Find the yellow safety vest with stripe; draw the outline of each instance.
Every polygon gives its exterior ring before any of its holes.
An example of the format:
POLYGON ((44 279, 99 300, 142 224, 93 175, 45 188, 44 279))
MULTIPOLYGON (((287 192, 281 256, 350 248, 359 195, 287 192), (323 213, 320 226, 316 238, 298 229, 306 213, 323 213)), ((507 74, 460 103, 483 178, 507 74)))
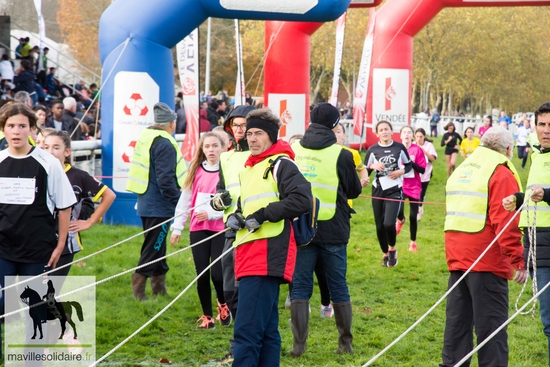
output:
MULTIPOLYGON (((266 207, 271 203, 280 201, 277 185, 273 176, 273 170, 269 169, 272 163, 277 157, 282 156, 288 157, 284 154, 276 154, 265 159, 252 167, 247 167, 239 172, 239 176, 241 191, 240 200, 243 217, 245 218, 260 209, 266 207), (267 178, 263 178, 267 171, 267 178)), ((250 234, 243 243, 246 243, 261 239, 273 238, 281 234, 284 228, 284 220, 273 223, 267 221, 263 223, 257 231, 250 234)), ((236 245, 242 245, 241 240, 249 232, 245 228, 237 231, 235 242, 236 245)))
POLYGON ((480 146, 456 169, 447 181, 446 190, 446 216, 444 230, 458 231, 468 233, 477 233, 484 229, 487 215, 489 182, 498 165, 505 164, 511 171, 516 179, 521 191, 521 184, 518 173, 510 160, 502 154, 487 148, 480 146))
POLYGON ((239 178, 239 172, 244 169, 244 165, 250 154, 250 152, 237 151, 233 150, 221 154, 220 159, 220 163, 223 175, 225 188, 230 194, 232 199, 232 202, 229 208, 224 211, 224 224, 227 220, 228 216, 236 211, 237 207, 237 201, 241 192, 239 178))
POLYGON ((337 144, 320 150, 315 150, 304 148, 298 141, 291 145, 295 155, 295 161, 303 175, 311 184, 312 194, 320 200, 318 221, 326 221, 332 219, 336 211, 337 193, 339 181, 338 175, 337 164, 338 158, 343 147, 337 144))
POLYGON ((157 129, 145 128, 140 134, 132 157, 129 174, 126 186, 126 190, 138 194, 142 194, 146 192, 149 183, 150 161, 150 149, 154 140, 159 136, 169 140, 172 144, 176 152, 176 175, 178 186, 183 187, 184 182, 187 171, 186 165, 176 141, 170 134, 164 130, 157 129))
MULTIPOLYGON (((546 189, 550 188, 550 153, 541 153, 536 149, 532 155, 532 161, 526 188, 525 197, 529 196, 534 186, 540 186, 546 189)), ((536 227, 550 227, 550 208, 546 202, 542 201, 537 204, 537 210, 536 227)), ((528 227, 528 224, 533 225, 534 203, 530 198, 527 206, 523 208, 520 218, 520 227, 528 227)))

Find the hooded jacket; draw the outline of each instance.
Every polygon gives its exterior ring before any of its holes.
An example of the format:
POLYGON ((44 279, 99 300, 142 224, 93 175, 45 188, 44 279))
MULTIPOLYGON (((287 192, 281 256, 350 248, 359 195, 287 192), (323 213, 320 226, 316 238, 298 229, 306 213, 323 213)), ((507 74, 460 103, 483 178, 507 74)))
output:
MULTIPOLYGON (((278 140, 266 153, 266 159, 273 155, 280 154, 286 154, 290 159, 280 159, 273 172, 273 176, 269 175, 268 179, 275 179, 280 200, 272 203, 252 214, 261 224, 265 221, 274 222, 284 221, 284 228, 280 235, 270 238, 257 240, 243 244, 235 249, 235 275, 237 279, 247 276, 270 276, 282 278, 287 282, 291 282, 295 266, 297 250, 291 222, 294 218, 310 210, 312 202, 311 185, 303 176, 296 164, 292 161, 294 154, 288 143, 278 140)), ((249 166, 259 163, 260 159, 249 159, 245 165, 249 166)), ((237 211, 241 212, 239 200, 237 211)), ((259 181, 263 177, 258 177, 259 181)))
MULTIPOLYGON (((347 200, 357 198, 362 191, 361 183, 356 172, 352 154, 349 150, 342 149, 338 158, 337 165, 338 184, 336 204, 336 211, 332 219, 325 221, 318 221, 318 227, 316 235, 312 242, 319 244, 332 244, 336 245, 347 244, 350 236, 350 209, 347 200)), ((305 132, 304 137, 298 142, 304 148, 316 151, 329 147, 336 143, 336 138, 332 130, 325 126, 316 123, 312 123, 305 132)))

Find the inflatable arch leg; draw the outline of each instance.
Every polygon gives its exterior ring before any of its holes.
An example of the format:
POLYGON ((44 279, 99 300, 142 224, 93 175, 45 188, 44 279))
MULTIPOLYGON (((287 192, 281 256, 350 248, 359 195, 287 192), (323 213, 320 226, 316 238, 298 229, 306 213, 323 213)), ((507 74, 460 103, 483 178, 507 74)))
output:
MULTIPOLYGON (((350 0, 305 0, 299 1, 283 0, 279 1, 263 0, 117 0, 107 8, 100 20, 99 41, 103 72, 103 84, 101 92, 102 114, 102 154, 103 174, 108 177, 103 181, 117 192, 117 198, 103 220, 107 223, 119 223, 140 225, 140 220, 135 213, 135 195, 125 192, 125 182, 135 141, 141 130, 153 122, 152 106, 159 101, 174 105, 174 84, 171 48, 209 17, 236 19, 272 20, 307 22, 323 22, 335 20, 349 7, 350 0)), ((194 58, 199 55, 187 55, 194 58)))

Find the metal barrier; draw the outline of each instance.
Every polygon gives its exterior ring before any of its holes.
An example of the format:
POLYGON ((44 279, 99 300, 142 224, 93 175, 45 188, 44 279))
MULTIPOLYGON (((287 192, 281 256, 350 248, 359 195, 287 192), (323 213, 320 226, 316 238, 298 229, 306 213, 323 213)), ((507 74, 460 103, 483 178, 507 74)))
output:
MULTIPOLYGON (((444 127, 450 122, 453 122, 456 128, 456 132, 463 135, 465 129, 469 127, 474 128, 474 134, 478 135, 479 128, 483 125, 483 118, 460 117, 454 116, 441 116, 440 120, 437 125, 437 133, 439 137, 445 133, 444 127)), ((425 130, 427 135, 431 135, 430 118, 429 116, 411 116, 411 125, 414 129, 421 128, 425 130)))
MULTIPOLYGON (((72 152, 71 157, 71 164, 75 167, 85 171, 91 175, 100 179, 102 178, 102 161, 100 157, 102 152, 101 148, 102 142, 101 140, 82 140, 80 141, 71 141, 71 148, 72 152)), ((181 149, 181 145, 185 137, 185 134, 176 134, 175 138, 181 149)))

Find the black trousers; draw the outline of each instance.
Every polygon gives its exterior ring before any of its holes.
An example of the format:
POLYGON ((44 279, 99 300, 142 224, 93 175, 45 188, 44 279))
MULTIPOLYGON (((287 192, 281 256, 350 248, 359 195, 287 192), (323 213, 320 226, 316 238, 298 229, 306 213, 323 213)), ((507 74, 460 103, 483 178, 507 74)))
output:
MULTIPOLYGON (((442 354, 443 363, 439 367, 452 367, 473 350, 473 332, 474 326, 478 344, 482 342, 508 319, 508 281, 491 273, 469 273, 465 278, 448 296, 446 307, 446 321, 442 354)), ((483 347, 478 352, 479 367, 508 367, 508 349, 506 328, 504 328, 483 347)), ((449 289, 463 275, 463 271, 451 271, 448 284, 449 289)), ((468 361, 461 366, 469 366, 471 361, 468 361)))
MULTIPOLYGON (((400 210, 401 202, 376 199, 372 199, 372 204, 374 215, 377 235, 380 247, 383 253, 387 253, 389 246, 395 246, 396 242, 396 230, 395 226, 398 214, 400 210)), ((385 197, 384 192, 381 188, 373 187, 372 192, 372 197, 385 197)), ((402 192, 398 192, 393 195, 389 195, 391 199, 402 199, 402 192)))
MULTIPOLYGON (((138 265, 141 265, 157 259, 166 255, 166 239, 169 228, 169 223, 166 223, 144 234, 144 241, 141 250, 141 254, 138 265)), ((165 259, 139 269, 135 272, 148 277, 165 274, 168 272, 169 268, 165 259)), ((170 219, 171 218, 145 217, 141 217, 143 228, 145 230, 149 229, 161 223, 170 219)))
MULTIPOLYGON (((197 289, 203 312, 204 315, 213 317, 212 308, 212 295, 211 291, 210 278, 212 279, 218 300, 221 304, 225 304, 223 285, 222 266, 219 260, 197 280, 197 289)), ((192 252, 197 275, 199 274, 210 265, 212 261, 217 259, 222 253, 225 240, 222 235, 219 235, 199 245, 192 247, 192 252)), ((190 232, 190 242, 193 244, 202 241, 216 233, 216 232, 204 230, 200 231, 190 232)))
MULTIPOLYGON (((418 228, 418 222, 417 217, 419 209, 419 204, 410 202, 413 201, 417 202, 420 200, 405 195, 404 197, 409 199, 410 209, 409 217, 410 237, 411 241, 416 241, 417 232, 418 228)), ((403 202, 401 206, 399 211, 398 218, 402 222, 405 218, 404 208, 405 206, 403 202)))

